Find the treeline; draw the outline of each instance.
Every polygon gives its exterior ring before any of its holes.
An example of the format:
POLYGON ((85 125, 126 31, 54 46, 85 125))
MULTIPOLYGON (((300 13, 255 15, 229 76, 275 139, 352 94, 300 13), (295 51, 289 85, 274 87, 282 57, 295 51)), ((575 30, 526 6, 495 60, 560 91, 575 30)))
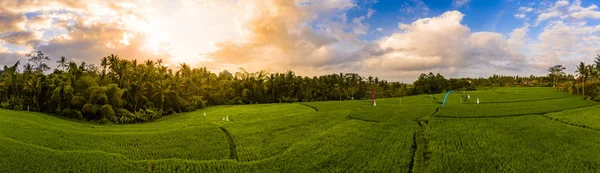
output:
POLYGON ((165 67, 161 60, 155 61, 149 60, 141 62, 119 58, 116 54, 102 58, 100 66, 90 64, 69 62, 64 56, 57 60, 58 66, 51 73, 47 73, 51 68, 46 64, 52 60, 40 51, 34 51, 27 55, 30 62, 24 65, 18 62, 11 66, 5 66, 0 73, 0 107, 8 109, 37 111, 103 123, 132 123, 150 121, 168 114, 192 111, 212 105, 305 102, 335 100, 353 100, 370 98, 373 88, 377 88, 376 98, 439 93, 449 90, 472 90, 478 87, 513 86, 550 86, 553 80, 549 77, 527 77, 493 76, 489 78, 473 78, 447 79, 439 74, 423 74, 412 84, 385 81, 373 76, 364 77, 354 73, 342 73, 311 77, 297 76, 292 70, 285 73, 269 73, 262 71, 250 73, 242 69, 234 74, 227 71, 214 73, 204 68, 193 68, 184 63, 175 69, 165 67))
POLYGON ((564 71, 567 69, 561 65, 557 65, 549 68, 550 76, 556 79, 564 79, 561 81, 555 81, 555 87, 563 91, 571 94, 582 95, 587 99, 596 101, 600 101, 600 55, 597 55, 594 59, 594 64, 585 64, 584 62, 580 62, 575 68, 576 68, 577 77, 573 77, 572 75, 565 75, 564 71))

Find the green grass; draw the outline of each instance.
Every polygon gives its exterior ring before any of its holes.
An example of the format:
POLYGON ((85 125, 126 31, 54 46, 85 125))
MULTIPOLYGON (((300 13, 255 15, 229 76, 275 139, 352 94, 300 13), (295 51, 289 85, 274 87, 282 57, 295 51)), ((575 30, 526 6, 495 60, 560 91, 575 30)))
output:
POLYGON ((376 99, 377 106, 373 106, 369 100, 314 102, 287 104, 270 104, 211 107, 193 112, 171 115, 150 123, 122 125, 101 125, 55 117, 40 113, 0 110, 0 172, 261 172, 512 172, 600 172, 600 161, 595 158, 600 148, 600 107, 594 102, 584 100, 580 97, 567 95, 550 88, 496 88, 492 90, 468 91, 472 98, 470 102, 460 103, 461 93, 450 94, 445 108, 440 108, 445 93, 397 98, 376 99), (482 104, 473 103, 473 98, 481 98, 482 104), (224 121, 227 116, 231 121, 224 121))
POLYGON ((429 155, 428 166, 425 172, 597 172, 600 168, 600 160, 596 159, 600 152, 600 132, 571 126, 539 116, 534 115, 530 116, 478 119, 435 119, 430 122, 431 127, 427 132, 429 139, 428 148, 431 153, 429 155))
POLYGON ((547 114, 546 117, 576 126, 593 129, 600 130, 600 106, 595 106, 593 107, 570 110, 559 112, 547 114))
POLYGON ((471 99, 461 102, 460 98, 464 95, 461 92, 449 95, 444 108, 440 109, 435 116, 444 117, 484 117, 507 116, 525 115, 534 114, 544 114, 569 109, 598 105, 598 103, 584 100, 583 97, 567 95, 564 93, 556 91, 550 88, 502 88, 494 90, 470 91, 465 93, 471 95, 471 99), (480 99, 480 104, 475 103, 478 96, 480 99), (493 101, 484 102, 485 98, 493 101), (513 93, 518 91, 518 95, 513 93))

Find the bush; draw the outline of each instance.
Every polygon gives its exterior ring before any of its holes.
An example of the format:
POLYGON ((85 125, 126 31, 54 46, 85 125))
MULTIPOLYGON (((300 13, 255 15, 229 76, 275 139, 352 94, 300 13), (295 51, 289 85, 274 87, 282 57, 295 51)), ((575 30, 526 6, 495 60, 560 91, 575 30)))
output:
POLYGON ((63 115, 63 112, 61 108, 56 108, 54 112, 56 115, 63 115))
POLYGON ((138 120, 143 122, 145 121, 149 121, 157 119, 161 117, 164 115, 164 111, 161 110, 156 108, 147 108, 149 109, 142 110, 135 112, 135 117, 139 119, 138 120))
POLYGON ((191 106, 187 106, 185 109, 185 112, 191 112, 195 110, 194 106, 190 105, 191 106))
POLYGON ((99 120, 98 123, 101 124, 106 124, 110 122, 106 119, 104 118, 103 118, 99 120))
POLYGON ((100 106, 98 105, 92 105, 92 107, 90 109, 90 114, 92 118, 101 118, 103 117, 98 117, 98 115, 100 110, 100 106))
POLYGON ((194 109, 192 111, 196 109, 200 109, 206 107, 206 103, 205 102, 201 96, 194 96, 190 98, 189 102, 191 106, 193 106, 194 109))
POLYGON ((21 105, 14 105, 13 108, 13 110, 23 110, 23 106, 21 105))
POLYGON ((236 97, 230 101, 230 104, 235 104, 240 105, 244 104, 243 99, 240 97, 236 97))
POLYGON ((85 104, 82 109, 82 111, 85 115, 89 115, 91 114, 91 110, 93 106, 94 105, 87 103, 89 104, 85 104))
POLYGON ((134 114, 127 110, 122 108, 118 108, 115 113, 118 118, 118 123, 135 123, 137 119, 136 118, 134 114))
POLYGON ((117 122, 116 121, 115 113, 112 106, 108 104, 104 104, 100 109, 100 112, 102 119, 108 120, 113 122, 117 122))
POLYGON ((74 109, 65 109, 62 111, 62 115, 66 117, 71 118, 82 119, 83 117, 81 111, 74 109))
POLYGON ((0 107, 4 109, 10 109, 11 107, 10 108, 10 103, 5 101, 5 102, 0 103, 0 107))

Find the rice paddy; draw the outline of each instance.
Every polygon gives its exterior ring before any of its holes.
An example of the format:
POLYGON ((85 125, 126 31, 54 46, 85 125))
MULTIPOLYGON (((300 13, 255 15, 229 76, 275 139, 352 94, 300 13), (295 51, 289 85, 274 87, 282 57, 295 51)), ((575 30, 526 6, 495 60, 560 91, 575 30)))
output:
POLYGON ((440 104, 446 94, 424 95, 396 98, 377 99, 377 106, 372 106, 370 100, 363 100, 229 106, 216 106, 192 112, 172 115, 149 123, 125 125, 102 125, 70 120, 33 112, 0 110, 0 172, 596 172, 600 171, 600 159, 596 159, 600 152, 600 107, 598 103, 585 100, 581 97, 565 94, 550 88, 497 88, 492 90, 456 92, 449 95, 443 109, 440 104))

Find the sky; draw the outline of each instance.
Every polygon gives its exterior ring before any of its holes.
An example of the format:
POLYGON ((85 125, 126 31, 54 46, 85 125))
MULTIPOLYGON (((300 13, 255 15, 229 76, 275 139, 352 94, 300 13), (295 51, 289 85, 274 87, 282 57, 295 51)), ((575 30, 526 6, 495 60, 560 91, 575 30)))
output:
POLYGON ((54 60, 50 66, 56 66, 55 62, 61 55, 72 61, 99 64, 101 58, 113 54, 125 59, 152 60, 162 59, 168 67, 175 68, 183 62, 196 67, 205 67, 217 73, 223 70, 236 71, 241 68, 251 71, 285 72, 292 69, 296 74, 310 76, 337 73, 358 73, 363 76, 375 76, 392 81, 412 82, 422 73, 434 72, 449 77, 486 77, 494 74, 527 76, 532 75, 546 75, 548 67, 559 64, 567 66, 567 73, 573 74, 579 62, 592 63, 595 56, 600 53, 600 1, 590 0, 369 0, 122 0, 17 0, 13 1, 0 1, 0 65, 10 65, 19 60, 23 63, 28 62, 25 54, 33 50, 40 50, 54 60))

